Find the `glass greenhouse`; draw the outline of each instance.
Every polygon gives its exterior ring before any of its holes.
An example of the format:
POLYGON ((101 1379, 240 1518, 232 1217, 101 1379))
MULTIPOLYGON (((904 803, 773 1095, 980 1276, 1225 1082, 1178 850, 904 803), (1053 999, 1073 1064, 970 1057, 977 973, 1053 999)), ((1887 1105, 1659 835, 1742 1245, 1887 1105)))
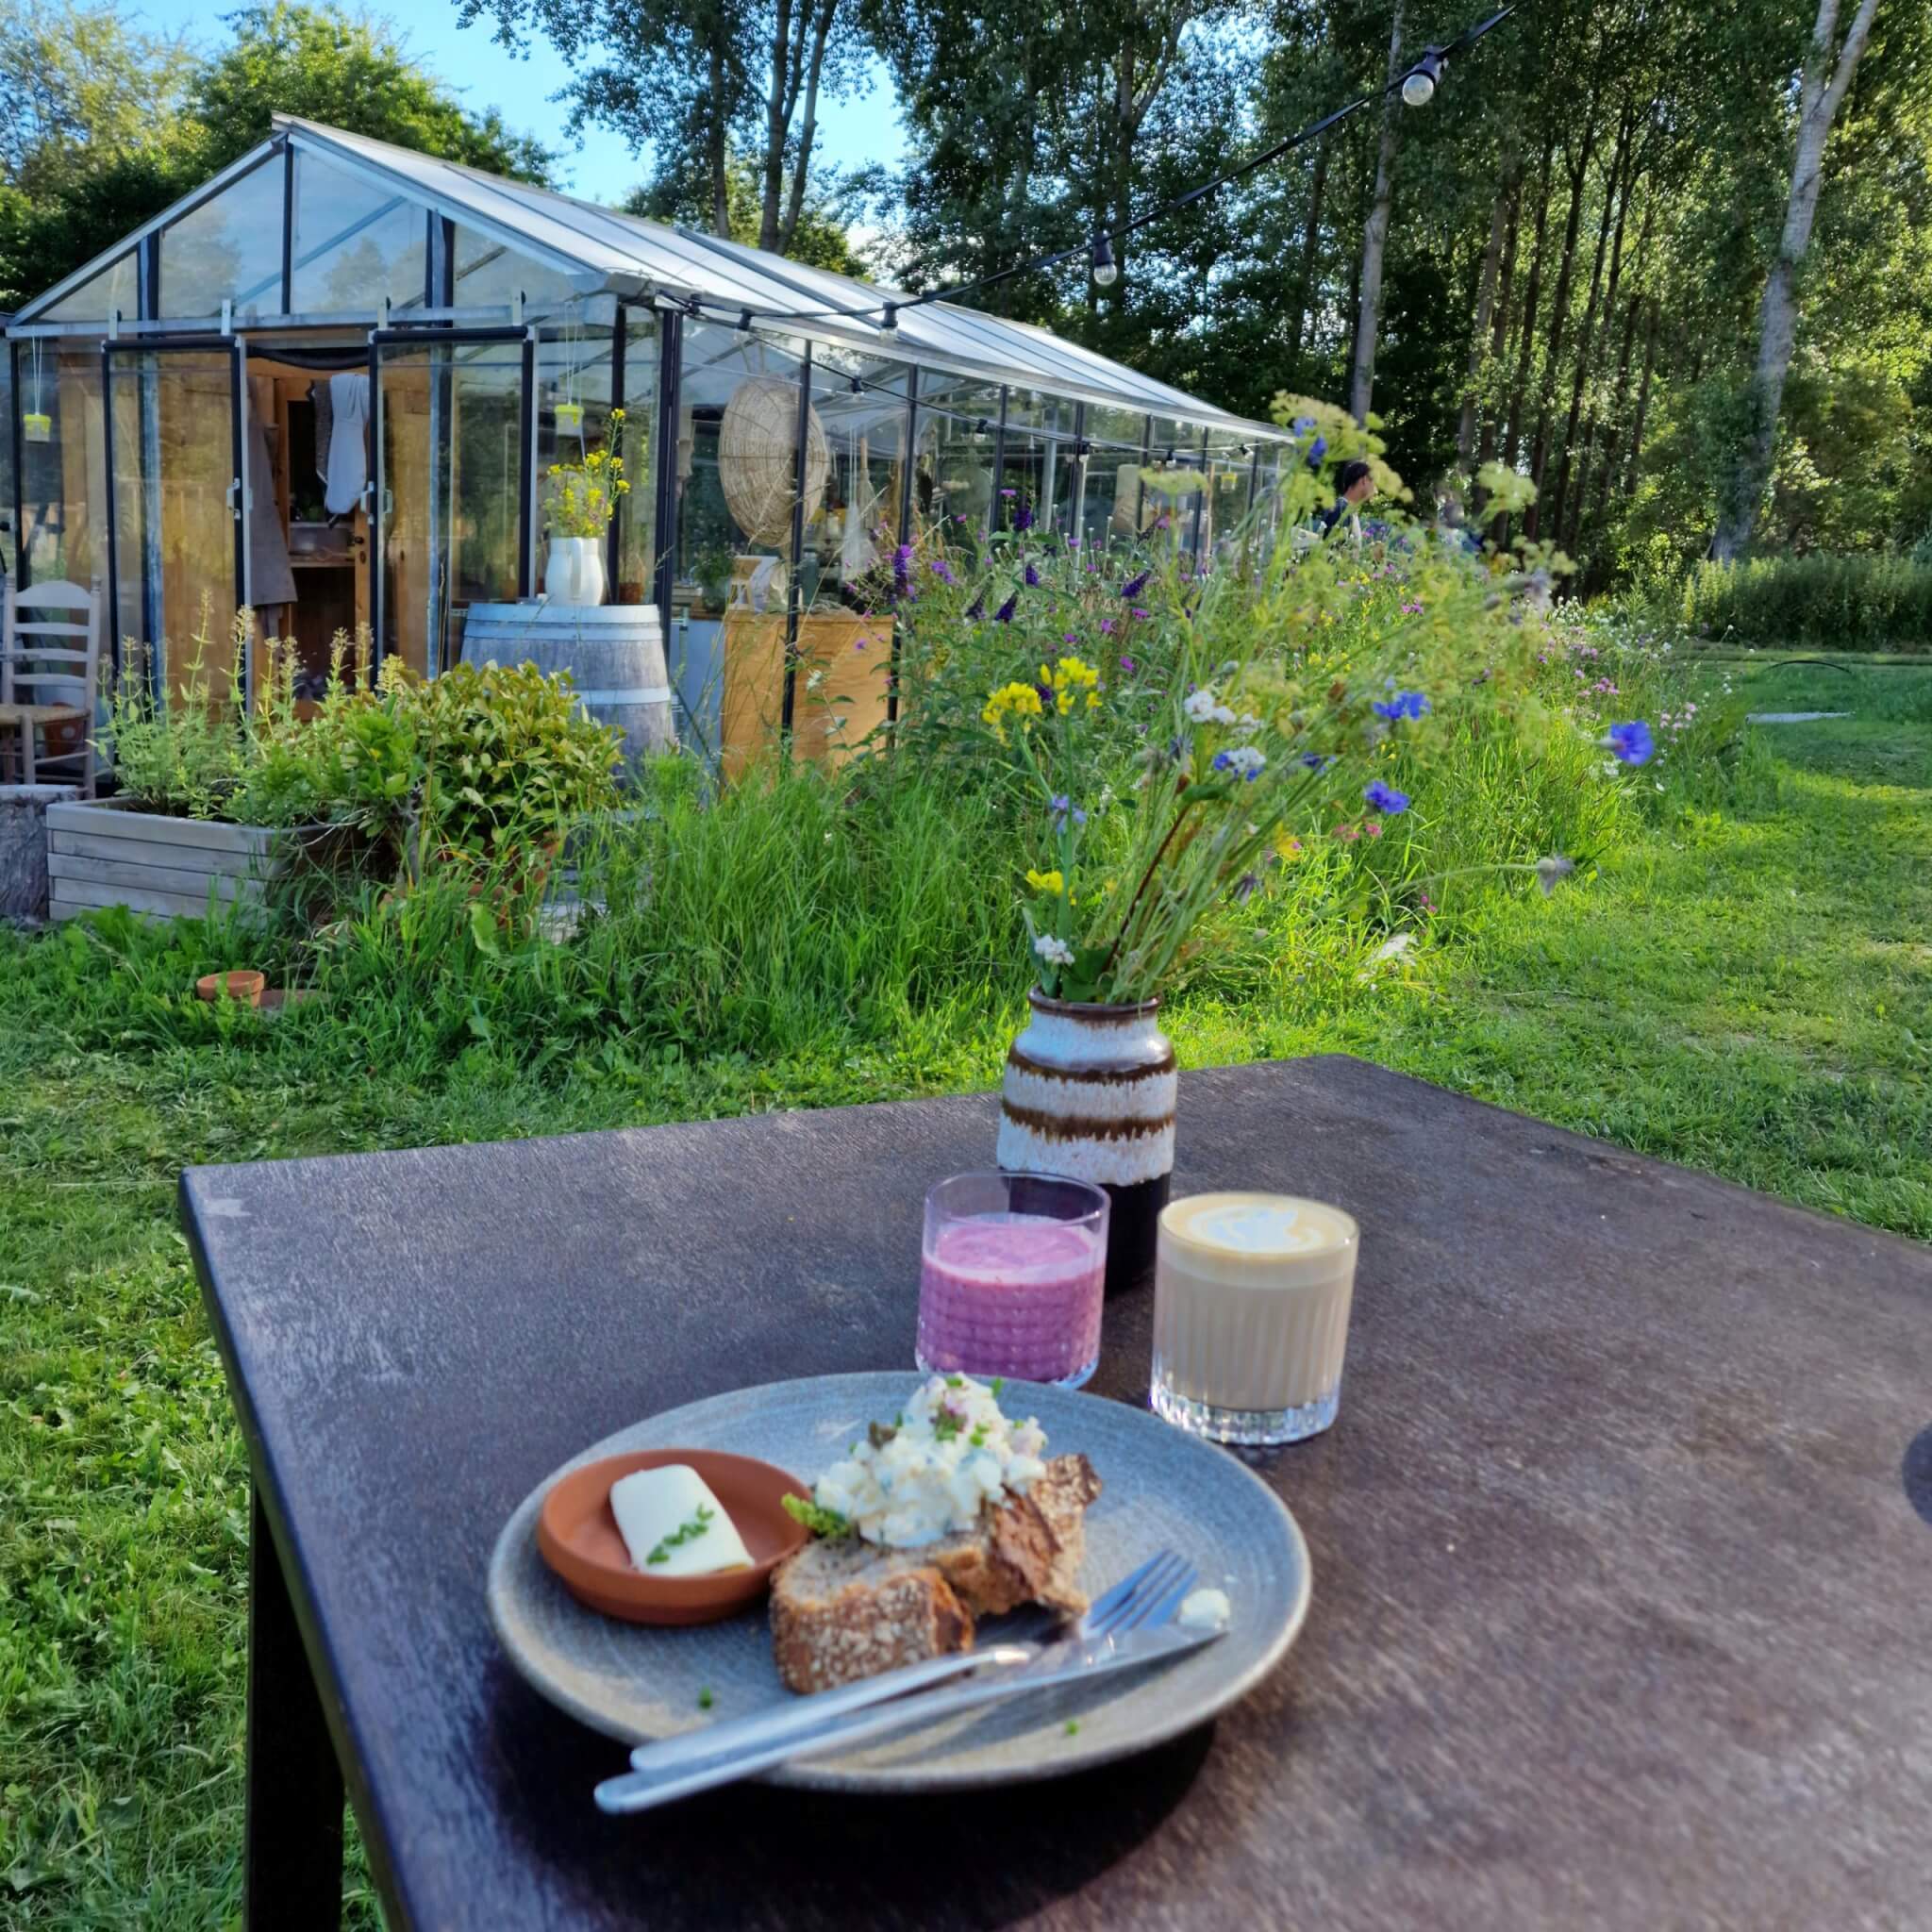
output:
POLYGON ((1161 510, 1176 542, 1205 557, 1270 492, 1286 439, 1037 328, 938 302, 882 318, 892 291, 304 121, 280 118, 270 140, 14 316, 8 327, 16 582, 63 577, 97 588, 113 639, 187 640, 208 620, 219 638, 243 603, 316 678, 336 630, 368 623, 379 652, 429 675, 459 659, 469 608, 533 599, 541 589, 541 482, 550 465, 608 442, 613 408, 632 486, 606 540, 611 599, 658 608, 684 714, 708 743, 729 739, 781 684, 785 723, 799 666, 870 645, 878 705, 889 708, 890 619, 869 616, 867 592, 896 543, 934 535, 970 553, 1017 512, 1089 544, 1141 531, 1161 510), (1147 491, 1144 475, 1170 467, 1200 474, 1186 494, 1147 491))

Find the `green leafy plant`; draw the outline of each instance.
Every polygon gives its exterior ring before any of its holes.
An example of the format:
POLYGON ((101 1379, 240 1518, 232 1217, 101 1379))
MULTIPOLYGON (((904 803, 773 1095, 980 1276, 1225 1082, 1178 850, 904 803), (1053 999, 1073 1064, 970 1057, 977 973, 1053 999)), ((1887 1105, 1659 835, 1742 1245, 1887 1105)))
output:
POLYGON ((125 647, 121 674, 111 693, 106 735, 95 745, 112 763, 120 792, 144 809, 175 817, 226 819, 246 780, 251 750, 233 698, 237 671, 253 627, 252 612, 238 611, 225 652, 212 642, 210 599, 203 597, 199 621, 177 677, 164 641, 158 653, 130 640, 125 647))

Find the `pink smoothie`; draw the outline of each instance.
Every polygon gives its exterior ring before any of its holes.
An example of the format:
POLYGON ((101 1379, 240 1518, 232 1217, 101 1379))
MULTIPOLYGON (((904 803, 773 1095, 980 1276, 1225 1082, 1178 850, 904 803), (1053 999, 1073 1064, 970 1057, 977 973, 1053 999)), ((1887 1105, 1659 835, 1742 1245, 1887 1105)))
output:
POLYGON ((1099 1231, 1043 1216, 990 1213, 948 1223, 924 1253, 918 1338, 920 1363, 932 1370, 1056 1382, 1091 1367, 1098 1356, 1106 1246, 1099 1231))

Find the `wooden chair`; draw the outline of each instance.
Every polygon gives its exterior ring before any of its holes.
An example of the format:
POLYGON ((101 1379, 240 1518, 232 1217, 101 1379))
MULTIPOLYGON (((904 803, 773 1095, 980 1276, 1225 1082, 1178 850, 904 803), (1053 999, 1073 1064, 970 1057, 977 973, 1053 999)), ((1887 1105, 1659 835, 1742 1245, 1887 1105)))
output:
POLYGON ((0 745, 10 733, 18 733, 22 781, 36 784, 47 766, 59 766, 91 800, 95 794, 94 736, 99 685, 102 617, 98 600, 91 591, 71 582, 52 581, 16 590, 9 582, 5 594, 4 629, 0 629, 0 745), (79 746, 75 750, 36 752, 36 739, 56 725, 79 725, 79 746))

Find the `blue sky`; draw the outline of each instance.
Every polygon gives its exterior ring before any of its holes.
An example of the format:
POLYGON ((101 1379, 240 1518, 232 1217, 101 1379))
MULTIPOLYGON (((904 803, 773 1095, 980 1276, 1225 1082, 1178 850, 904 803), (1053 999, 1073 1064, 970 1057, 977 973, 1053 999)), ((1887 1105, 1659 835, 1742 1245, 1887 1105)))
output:
MULTIPOLYGON (((455 5, 432 3, 394 17, 414 58, 453 88, 472 109, 497 107, 510 125, 562 151, 558 172, 561 184, 588 199, 615 203, 644 177, 648 167, 615 134, 588 130, 578 151, 562 136, 566 108, 549 99, 568 81, 569 68, 545 42, 536 42, 527 59, 518 59, 494 42, 485 24, 458 29, 455 5)), ((821 106, 816 148, 818 161, 849 169, 874 159, 895 165, 903 158, 903 132, 889 77, 878 70, 869 92, 821 106)), ((188 0, 145 0, 136 10, 152 30, 184 34, 198 45, 218 44, 227 34, 219 24, 220 8, 188 0)))

